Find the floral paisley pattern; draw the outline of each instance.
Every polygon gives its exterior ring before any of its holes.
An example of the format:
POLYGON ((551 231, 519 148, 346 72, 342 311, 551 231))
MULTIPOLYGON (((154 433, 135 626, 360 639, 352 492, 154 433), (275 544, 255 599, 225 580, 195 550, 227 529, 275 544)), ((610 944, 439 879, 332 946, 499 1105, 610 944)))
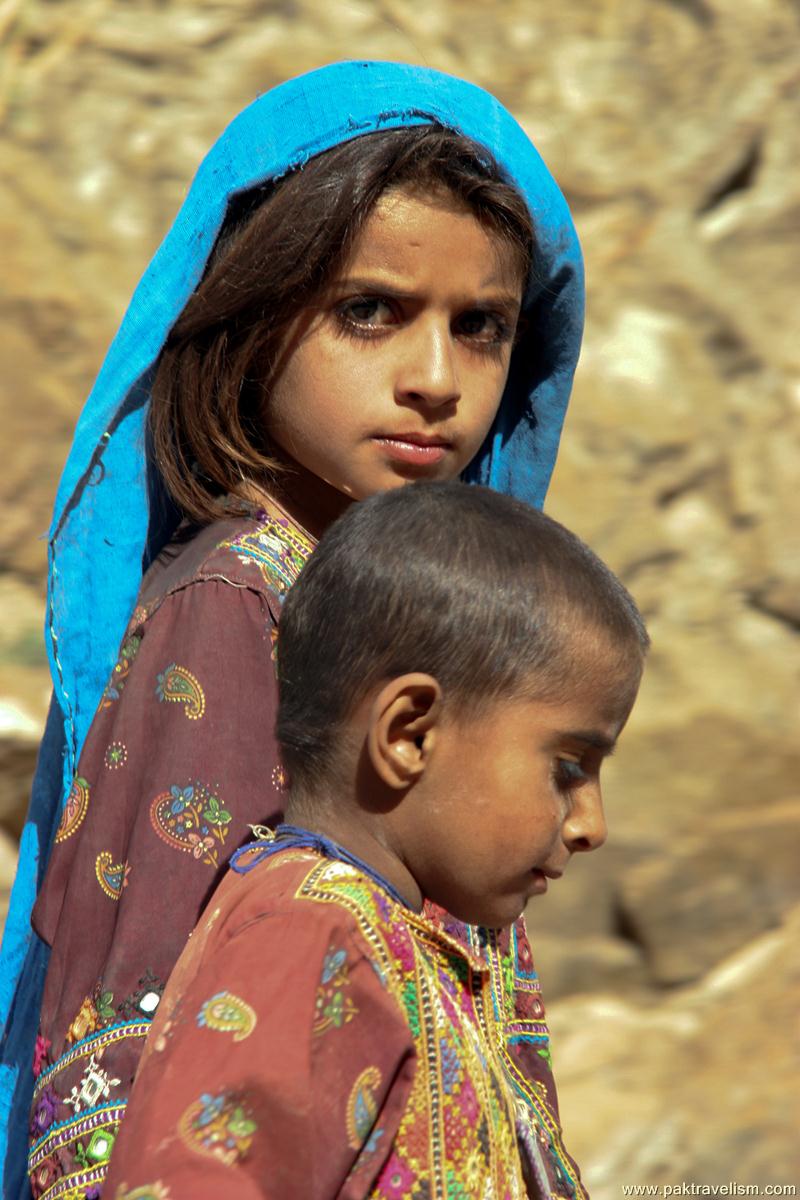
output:
POLYGON ((108 708, 119 699, 127 681, 133 662, 139 650, 142 640, 141 636, 134 634, 125 638, 120 649, 118 660, 113 670, 111 678, 103 694, 100 704, 100 708, 108 708))
POLYGON ((150 810, 151 824, 160 838, 173 848, 189 853, 196 859, 216 868, 219 864, 218 851, 224 846, 232 814, 223 807, 218 795, 203 783, 196 782, 183 788, 175 784, 166 792, 157 795, 152 802, 150 810))
POLYGON ((205 712, 206 701, 203 689, 195 675, 186 668, 173 663, 157 676, 156 695, 160 701, 182 704, 186 717, 191 720, 200 720, 205 712))
POLYGON ((349 1145, 358 1150, 367 1139, 375 1123, 378 1109, 375 1093, 381 1082, 381 1071, 376 1067, 370 1066, 359 1075, 352 1087, 346 1108, 346 1117, 349 1145))
POLYGON ((346 951, 341 949, 337 950, 332 947, 325 956, 320 982, 318 986, 315 1007, 314 1034, 318 1035, 332 1028, 340 1028, 357 1016, 358 1010, 353 1000, 345 994, 349 983, 346 951))
POLYGON ((127 884, 130 868, 126 862, 114 864, 113 857, 110 851, 102 851, 97 857, 95 867, 96 877, 102 889, 109 898, 116 901, 120 899, 123 889, 127 884))
POLYGON ((169 1188, 159 1181, 157 1182, 128 1190, 124 1183, 118 1188, 113 1200, 171 1200, 169 1188))
POLYGON ((104 757, 104 765, 110 770, 117 770, 124 766, 127 761, 128 753, 126 745, 122 741, 115 740, 110 743, 106 750, 104 757))
POLYGON ((205 1093, 187 1109, 179 1123, 179 1132, 185 1143, 195 1152, 217 1158, 230 1167, 246 1155, 258 1126, 240 1097, 223 1091, 217 1094, 205 1093))
POLYGON ((221 1032, 233 1034, 233 1041, 238 1042, 248 1037, 256 1026, 257 1017, 254 1009, 242 999, 225 990, 213 996, 203 1004, 196 1018, 198 1026, 221 1032))
POLYGON ((68 795, 62 815, 55 837, 55 843, 64 842, 74 834, 85 818, 89 802, 89 784, 85 778, 76 775, 73 781, 71 789, 68 795))

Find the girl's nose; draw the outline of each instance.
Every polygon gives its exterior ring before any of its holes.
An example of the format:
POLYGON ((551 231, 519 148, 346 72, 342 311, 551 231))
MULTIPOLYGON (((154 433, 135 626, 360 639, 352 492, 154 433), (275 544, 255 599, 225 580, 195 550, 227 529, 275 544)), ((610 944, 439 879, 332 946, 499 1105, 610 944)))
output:
POLYGON ((416 329, 408 329, 408 336, 398 348, 400 359, 397 370, 395 386, 396 400, 437 407, 459 401, 461 390, 449 321, 439 319, 419 320, 416 329))
POLYGON ((603 845, 607 837, 607 827, 604 814, 600 787, 584 786, 575 790, 571 809, 562 827, 562 836, 565 843, 572 852, 583 852, 596 849, 603 845))

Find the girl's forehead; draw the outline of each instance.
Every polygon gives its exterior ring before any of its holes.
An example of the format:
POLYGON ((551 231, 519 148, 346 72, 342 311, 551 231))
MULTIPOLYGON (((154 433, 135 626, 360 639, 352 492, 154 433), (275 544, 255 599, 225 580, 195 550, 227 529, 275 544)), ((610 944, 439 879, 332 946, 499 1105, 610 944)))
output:
POLYGON ((464 202, 444 188, 436 188, 429 192, 413 187, 398 187, 386 191, 377 201, 356 237, 341 274, 348 276, 363 271, 389 271, 400 276, 418 267, 433 266, 432 259, 448 262, 453 276, 469 272, 474 286, 482 288, 502 288, 518 295, 522 288, 517 254, 511 244, 486 226, 464 202))

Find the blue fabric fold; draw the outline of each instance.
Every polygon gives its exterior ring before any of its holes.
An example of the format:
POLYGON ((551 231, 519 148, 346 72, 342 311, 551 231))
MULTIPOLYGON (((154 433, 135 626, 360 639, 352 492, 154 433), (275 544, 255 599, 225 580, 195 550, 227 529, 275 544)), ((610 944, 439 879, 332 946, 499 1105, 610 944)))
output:
POLYGON ((32 940, 29 914, 50 850, 53 834, 86 736, 136 600, 143 569, 171 533, 170 522, 154 522, 151 501, 153 478, 145 454, 145 426, 151 371, 169 331, 201 277, 232 196, 283 175, 335 144, 382 129, 436 122, 458 130, 489 148, 526 197, 535 225, 537 248, 524 308, 528 332, 514 353, 509 379, 495 424, 465 478, 541 506, 553 468, 582 336, 584 289, 580 248, 566 202, 542 160, 519 124, 495 98, 475 85, 430 69, 404 63, 340 62, 289 81, 258 98, 234 119, 203 161, 177 218, 139 283, 81 415, 59 487, 49 537, 47 644, 55 697, 52 721, 58 735, 58 751, 41 754, 0 960, 0 1026, 6 1026, 0 1081, 0 1147, 4 1140, 9 1086, 29 1072, 39 1004, 31 981, 41 979, 41 945, 32 940), (24 1006, 14 999, 21 979, 27 995, 24 1006))

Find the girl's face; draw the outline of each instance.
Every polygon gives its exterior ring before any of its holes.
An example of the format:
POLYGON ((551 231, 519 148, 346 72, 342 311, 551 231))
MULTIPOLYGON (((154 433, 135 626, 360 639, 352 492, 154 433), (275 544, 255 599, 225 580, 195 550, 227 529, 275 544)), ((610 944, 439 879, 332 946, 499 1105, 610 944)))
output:
POLYGON ((265 423, 271 440, 294 468, 294 489, 308 484, 331 518, 350 501, 418 479, 447 480, 457 477, 478 451, 494 419, 505 385, 522 295, 522 282, 513 250, 448 195, 422 197, 405 189, 385 194, 375 206, 342 270, 334 279, 320 304, 300 314, 292 327, 270 391, 265 423))

